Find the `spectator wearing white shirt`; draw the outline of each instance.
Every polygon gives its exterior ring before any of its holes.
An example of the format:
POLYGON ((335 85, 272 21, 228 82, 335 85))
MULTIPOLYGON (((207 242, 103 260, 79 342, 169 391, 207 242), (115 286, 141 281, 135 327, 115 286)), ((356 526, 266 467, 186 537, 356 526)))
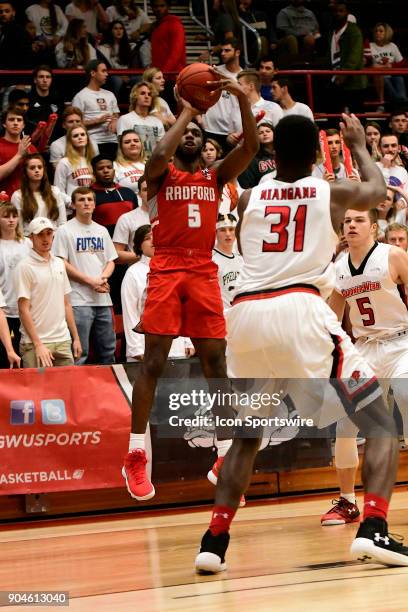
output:
POLYGON ((21 320, 21 335, 20 352, 24 366, 29 368, 71 365, 81 354, 81 346, 68 294, 71 289, 63 262, 51 253, 54 231, 51 221, 47 218, 37 217, 30 224, 29 229, 30 237, 33 246, 28 256, 20 261, 16 269, 14 277, 18 302, 19 315, 21 320))
POLYGON ((404 192, 408 191, 408 174, 403 166, 399 156, 400 150, 400 145, 397 136, 393 134, 381 135, 379 148, 382 155, 382 160, 375 163, 380 169, 384 177, 386 184, 391 184, 395 186, 398 184, 404 192))
POLYGON ((72 284, 72 292, 71 301, 83 351, 77 364, 84 364, 88 358, 91 333, 93 329, 96 353, 99 363, 108 364, 113 363, 116 341, 113 324, 112 305, 110 294, 109 280, 115 268, 114 261, 117 255, 107 229, 91 220, 95 206, 95 195, 90 188, 77 188, 72 195, 72 203, 77 215, 57 231, 53 248, 56 256, 64 260, 67 272, 72 284))
POLYGON ((164 136, 165 132, 162 121, 150 113, 155 109, 155 98, 157 98, 157 93, 149 82, 141 81, 132 88, 130 96, 130 112, 120 117, 118 121, 117 130, 119 136, 126 130, 131 129, 138 133, 143 144, 147 159, 149 158, 158 141, 164 136))
POLYGON ((139 194, 141 201, 141 206, 131 211, 120 216, 116 224, 113 236, 113 242, 118 255, 118 259, 117 263, 122 264, 131 264, 137 262, 137 257, 133 248, 134 235, 137 229, 143 225, 147 225, 150 222, 147 203, 147 184, 143 175, 138 182, 139 194))
MULTIPOLYGON (((20 341, 20 322, 14 282, 14 275, 15 269, 20 260, 26 257, 31 250, 31 242, 28 238, 24 238, 19 225, 19 215, 17 209, 11 202, 4 201, 0 203, 0 293, 4 302, 0 307, 6 317, 9 330, 13 335, 12 343, 15 352, 18 353, 20 341)), ((0 368, 8 367, 9 363, 7 352, 4 346, 0 345, 0 368)), ((2 324, 1 320, 2 316, 0 311, 0 329, 2 324)))
POLYGON ((165 85, 166 81, 162 71, 155 67, 150 67, 143 72, 142 80, 149 82, 155 87, 159 95, 156 101, 159 107, 159 111, 155 113, 163 123, 165 128, 167 129, 175 123, 176 119, 165 99, 160 96, 160 95, 165 89, 165 85))
MULTIPOLYGON (((228 135, 236 130, 236 122, 239 121, 240 114, 238 102, 236 97, 226 90, 222 90, 221 95, 217 102, 208 109, 202 118, 206 139, 210 138, 216 140, 220 145, 223 151, 230 149, 235 143, 231 145, 227 142, 228 135)), ((236 80, 238 75, 241 71, 240 61, 241 45, 237 39, 231 39, 221 45, 220 56, 223 64, 217 66, 217 71, 222 74, 226 78, 236 80)))
POLYGON ((31 221, 36 217, 46 217, 51 220, 55 229, 60 225, 66 223, 66 205, 69 205, 70 198, 64 193, 61 192, 58 187, 50 185, 44 159, 40 154, 34 153, 26 156, 23 163, 23 170, 20 189, 14 192, 11 198, 11 202, 16 206, 21 218, 21 223, 24 235, 28 235, 28 227, 31 221))
POLYGON ((294 101, 291 95, 291 84, 290 80, 284 77, 278 77, 273 77, 271 88, 273 100, 280 105, 284 116, 293 115, 300 115, 314 121, 314 116, 310 107, 303 103, 294 101))
POLYGON ((65 11, 66 16, 70 22, 74 18, 83 19, 87 26, 88 31, 92 36, 96 36, 98 33, 98 21, 102 29, 108 22, 108 18, 104 9, 98 0, 74 0, 66 6, 65 11))
MULTIPOLYGON (((252 113, 256 116, 261 110, 265 113, 262 120, 271 123, 275 128, 279 120, 284 116, 280 106, 274 102, 268 101, 263 99, 260 94, 261 82, 259 75, 256 70, 242 70, 237 76, 238 81, 245 93, 251 105, 252 113)), ((234 146, 238 144, 240 135, 242 131, 242 123, 240 117, 236 117, 234 123, 234 131, 228 136, 227 141, 234 146)))
MULTIPOLYGON (((62 128, 66 131, 73 127, 82 126, 83 124, 83 112, 78 108, 70 105, 64 108, 62 116, 62 128)), ((58 161, 66 155, 66 149, 67 139, 65 134, 50 144, 50 162, 55 170, 58 161)), ((94 153, 94 155, 99 155, 99 150, 98 145, 90 138, 94 153)))
POLYGON ((30 5, 25 11, 27 19, 34 24, 36 31, 36 36, 38 37, 50 47, 54 47, 66 32, 68 22, 61 8, 53 2, 49 0, 41 0, 40 2, 30 5))
POLYGON ((88 41, 88 33, 86 24, 84 20, 75 18, 70 21, 66 32, 62 39, 56 46, 55 51, 56 63, 59 68, 82 68, 92 60, 96 60, 96 50, 88 41))
POLYGON ((234 247, 236 239, 235 230, 237 223, 236 217, 229 212, 227 215, 219 214, 216 226, 216 242, 213 251, 212 260, 218 265, 218 277, 224 309, 230 308, 235 292, 235 286, 244 262, 242 256, 234 252, 234 247))
POLYGON ((7 305, 0 289, 0 329, 1 353, 5 353, 8 364, 4 364, 1 354, 0 366, 1 368, 8 367, 12 368, 14 367, 20 367, 21 358, 15 351, 13 346, 9 328, 7 322, 7 320, 3 309, 7 305))
MULTIPOLYGON (((140 320, 144 304, 144 298, 149 270, 150 259, 154 253, 153 239, 150 225, 146 224, 138 228, 134 237, 133 249, 139 260, 128 268, 122 283, 121 292, 123 315, 123 324, 126 341, 126 355, 127 361, 142 361, 145 350, 145 339, 143 334, 136 333, 134 329, 140 320)), ((193 345, 189 339, 182 337, 177 337, 172 342, 168 358, 180 358, 192 356, 194 351, 193 345)))
POLYGON ((86 66, 85 71, 89 80, 88 85, 76 94, 72 101, 72 105, 77 107, 83 112, 84 124, 89 130, 89 134, 97 143, 101 153, 110 155, 113 159, 116 155, 117 143, 116 131, 117 127, 117 120, 120 113, 117 101, 115 95, 111 92, 102 88, 108 77, 108 71, 105 62, 100 60, 91 60, 86 66))
POLYGON ((70 196, 77 187, 88 186, 92 184, 94 178, 91 161, 94 156, 94 151, 90 142, 87 130, 84 126, 78 126, 70 129, 67 134, 67 140, 66 155, 58 162, 55 173, 54 180, 54 185, 58 187, 61 192, 70 196))
MULTIPOLYGON (((373 30, 373 35, 374 41, 370 43, 370 58, 373 68, 379 69, 394 68, 403 63, 404 59, 397 45, 392 42, 393 34, 393 30, 389 24, 382 22, 376 24, 373 30)), ((408 102, 404 79, 401 75, 374 76, 374 81, 376 88, 378 97, 381 104, 384 100, 384 92, 386 98, 391 101, 408 102)))
POLYGON ((116 182, 123 186, 132 189, 138 196, 138 181, 144 174, 146 158, 143 144, 139 135, 134 129, 126 130, 119 136, 118 151, 114 165, 116 182))

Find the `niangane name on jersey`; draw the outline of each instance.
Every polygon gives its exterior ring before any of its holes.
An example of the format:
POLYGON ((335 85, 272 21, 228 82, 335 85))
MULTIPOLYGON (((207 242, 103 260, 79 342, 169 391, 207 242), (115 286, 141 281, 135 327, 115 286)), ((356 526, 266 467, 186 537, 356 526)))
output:
POLYGON ((361 284, 351 288, 347 289, 341 289, 342 296, 346 299, 355 295, 367 292, 377 291, 381 289, 381 283, 377 281, 366 281, 361 284))
POLYGON ((84 237, 76 237, 76 252, 100 252, 104 251, 104 238, 99 236, 88 236, 84 237))
POLYGON ((165 195, 166 200, 189 200, 196 199, 215 202, 218 202, 218 197, 214 188, 213 187, 209 187, 197 185, 185 186, 166 186, 165 195))
POLYGON ((265 189, 261 191, 260 200, 286 200, 309 199, 315 199, 317 196, 316 191, 316 187, 306 186, 302 187, 277 188, 269 189, 265 189))

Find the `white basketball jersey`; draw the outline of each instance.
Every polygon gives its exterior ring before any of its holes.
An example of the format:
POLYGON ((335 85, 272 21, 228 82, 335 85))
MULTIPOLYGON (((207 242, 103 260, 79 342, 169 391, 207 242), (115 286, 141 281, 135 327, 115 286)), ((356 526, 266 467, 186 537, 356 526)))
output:
POLYGON ((329 296, 334 286, 335 278, 334 266, 332 260, 338 238, 332 226, 330 211, 330 187, 328 182, 312 177, 305 177, 293 183, 286 183, 271 178, 253 189, 241 224, 240 241, 244 262, 236 288, 236 294, 261 292, 262 290, 283 288, 294 285, 313 285, 325 299, 329 296))
POLYGON ((380 338, 402 330, 408 329, 408 312, 406 304, 404 287, 395 284, 390 275, 389 268, 389 255, 392 245, 380 243, 375 243, 374 247, 367 254, 358 269, 354 268, 349 255, 342 258, 335 264, 336 272, 336 289, 346 300, 350 308, 349 314, 354 338, 369 336, 375 338, 380 338))
POLYGON ((228 255, 214 248, 212 256, 212 260, 218 265, 218 277, 224 309, 229 308, 235 293, 236 283, 240 273, 243 264, 243 260, 241 256, 235 253, 228 255))

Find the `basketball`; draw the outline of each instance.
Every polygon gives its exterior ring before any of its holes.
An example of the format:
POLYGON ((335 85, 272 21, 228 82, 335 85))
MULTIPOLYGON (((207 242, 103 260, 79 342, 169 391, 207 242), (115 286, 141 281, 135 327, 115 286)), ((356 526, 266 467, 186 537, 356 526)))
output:
POLYGON ((207 110, 217 102, 221 94, 221 89, 212 96, 208 95, 212 92, 211 85, 206 84, 209 80, 215 83, 219 81, 220 77, 212 71, 208 65, 203 63, 193 63, 182 70, 178 76, 176 82, 179 95, 191 104, 195 108, 203 112, 207 110))

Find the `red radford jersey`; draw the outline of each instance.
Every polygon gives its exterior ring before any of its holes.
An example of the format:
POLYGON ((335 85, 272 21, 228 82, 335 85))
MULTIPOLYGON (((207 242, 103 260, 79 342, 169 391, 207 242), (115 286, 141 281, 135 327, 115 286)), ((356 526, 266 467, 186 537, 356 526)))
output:
POLYGON ((168 167, 169 171, 156 196, 150 199, 148 204, 150 219, 153 230, 153 240, 155 247, 195 249, 211 253, 215 241, 216 225, 220 195, 217 182, 216 170, 199 169, 194 174, 179 170, 171 162, 168 167))

